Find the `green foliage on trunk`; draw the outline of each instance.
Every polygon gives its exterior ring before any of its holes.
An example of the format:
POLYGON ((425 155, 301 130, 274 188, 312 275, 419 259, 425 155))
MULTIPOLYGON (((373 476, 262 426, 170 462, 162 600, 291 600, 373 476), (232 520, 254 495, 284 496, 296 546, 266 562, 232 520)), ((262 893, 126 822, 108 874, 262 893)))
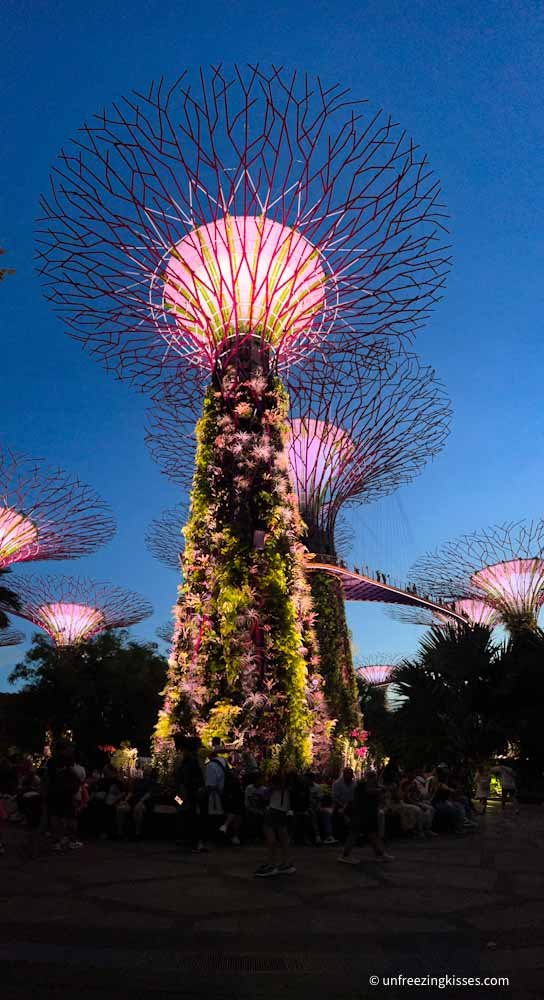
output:
POLYGON ((326 571, 314 571, 309 575, 315 615, 315 630, 319 646, 321 671, 324 682, 325 694, 330 714, 336 721, 335 733, 339 735, 348 735, 356 727, 362 724, 361 714, 359 709, 357 680, 353 664, 349 631, 346 618, 344 597, 341 582, 326 571))

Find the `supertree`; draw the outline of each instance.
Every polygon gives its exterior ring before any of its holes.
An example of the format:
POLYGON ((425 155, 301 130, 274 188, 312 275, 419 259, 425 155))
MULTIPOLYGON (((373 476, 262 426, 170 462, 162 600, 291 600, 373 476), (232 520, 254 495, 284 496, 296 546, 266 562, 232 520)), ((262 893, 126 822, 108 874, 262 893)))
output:
POLYGON ((110 540, 115 531, 115 521, 108 504, 91 488, 64 471, 0 446, 0 569, 16 562, 44 560, 62 560, 90 554, 110 540))
MULTIPOLYGON (((290 476, 304 523, 303 542, 321 563, 337 563, 336 528, 341 507, 375 501, 413 478, 428 460, 442 448, 449 430, 450 406, 433 370, 422 366, 415 356, 404 354, 380 358, 379 365, 362 364, 356 353, 333 352, 321 368, 298 372, 291 379, 291 405, 288 420, 287 449, 290 476)), ((315 568, 310 574, 315 620, 326 698, 339 732, 346 733, 359 723, 358 694, 345 611, 342 581, 328 570, 315 568)), ((149 412, 147 440, 152 454, 166 474, 187 488, 195 443, 191 420, 174 390, 149 412)))
POLYGON ((160 517, 151 522, 145 536, 145 542, 151 554, 166 566, 178 572, 181 568, 181 563, 184 546, 184 538, 182 530, 188 516, 188 508, 186 504, 179 504, 175 506, 164 510, 160 517))
POLYGON ((440 549, 423 557, 416 563, 411 572, 413 579, 420 585, 450 600, 469 599, 483 601, 496 612, 496 623, 502 624, 512 633, 537 629, 539 611, 544 601, 544 520, 507 522, 482 531, 464 535, 440 549))
MULTIPOLYGON (((387 610, 387 614, 395 620, 404 623, 415 624, 429 627, 437 625, 455 624, 456 620, 452 615, 437 609, 433 611, 423 607, 407 607, 391 605, 387 610)), ((482 625, 493 627, 498 624, 500 616, 497 611, 484 600, 476 598, 466 598, 453 601, 450 609, 471 625, 482 625)))
POLYGON ((391 658, 381 656, 377 658, 380 662, 374 662, 359 666, 356 669, 357 675, 361 677, 367 685, 384 687, 392 681, 394 673, 397 668, 398 664, 387 661, 391 658))
POLYGON ((23 642, 25 638, 25 634, 7 626, 5 627, 0 627, 0 647, 4 647, 17 645, 23 642))
POLYGON ((40 577, 32 576, 18 577, 15 589, 19 599, 19 607, 16 613, 44 630, 57 647, 73 647, 84 643, 96 635, 108 629, 128 627, 141 621, 152 613, 152 608, 146 600, 129 590, 105 583, 98 583, 88 579, 63 576, 57 577, 40 577))
POLYGON ((111 368, 155 391, 172 377, 187 404, 205 388, 204 412, 197 431, 198 444, 175 641, 176 645, 157 739, 169 736, 173 725, 189 728, 222 717, 245 733, 247 746, 297 764, 310 760, 312 738, 326 729, 317 657, 313 650, 311 602, 304 581, 300 521, 283 461, 288 398, 278 375, 298 363, 319 365, 328 344, 353 349, 378 338, 407 338, 422 322, 440 293, 450 262, 441 240, 443 217, 438 185, 423 154, 390 117, 349 102, 347 92, 304 77, 250 67, 227 74, 215 68, 193 88, 182 78, 167 89, 162 82, 98 115, 62 153, 53 173, 51 193, 44 200, 39 252, 48 295, 71 331, 111 368))

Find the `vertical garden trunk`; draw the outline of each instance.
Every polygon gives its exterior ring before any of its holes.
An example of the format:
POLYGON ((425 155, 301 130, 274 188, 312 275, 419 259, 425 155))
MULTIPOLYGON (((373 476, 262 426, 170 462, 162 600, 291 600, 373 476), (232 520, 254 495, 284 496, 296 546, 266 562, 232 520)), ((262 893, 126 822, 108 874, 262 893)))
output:
POLYGON ((290 483, 284 448, 288 399, 278 379, 250 354, 230 361, 217 374, 206 395, 202 417, 197 428, 198 443, 189 521, 185 529, 184 577, 175 611, 175 630, 164 704, 156 729, 155 748, 159 753, 174 732, 197 732, 205 741, 214 736, 240 738, 244 748, 260 763, 300 767, 327 759, 331 732, 323 694, 310 591, 304 573, 302 525, 290 483))

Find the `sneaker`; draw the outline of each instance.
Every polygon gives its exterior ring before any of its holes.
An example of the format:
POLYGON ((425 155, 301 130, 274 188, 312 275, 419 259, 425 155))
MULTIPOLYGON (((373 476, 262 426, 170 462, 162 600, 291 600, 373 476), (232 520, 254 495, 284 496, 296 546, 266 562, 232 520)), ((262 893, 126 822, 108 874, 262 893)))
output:
POLYGON ((385 863, 394 861, 395 857, 389 854, 385 853, 383 854, 375 856, 375 860, 381 863, 385 863))
POLYGON ((241 842, 238 836, 233 836, 231 839, 231 844, 235 846, 240 846, 241 842))
POLYGON ((277 866, 272 865, 268 864, 264 864, 259 867, 254 873, 255 877, 262 877, 262 878, 275 876, 279 874, 277 866))
POLYGON ((331 836, 330 836, 326 838, 325 838, 323 842, 326 845, 334 845, 338 843, 338 841, 335 837, 331 836))
POLYGON ((346 856, 342 854, 338 856, 337 860, 339 863, 343 863, 353 865, 357 865, 361 863, 361 859, 352 855, 346 856))
POLYGON ((286 864, 281 864, 277 866, 277 874, 286 874, 290 875, 296 873, 296 868, 291 862, 286 864))
POLYGON ((68 848, 72 850, 81 849, 84 845, 81 841, 77 840, 73 840, 68 843, 68 848))
POLYGON ((219 832, 223 834, 226 834, 227 830, 227 826, 226 823, 219 827, 219 832))
POLYGON ((197 847, 191 849, 191 853, 193 854, 208 853, 209 849, 204 845, 200 843, 196 846, 197 847))

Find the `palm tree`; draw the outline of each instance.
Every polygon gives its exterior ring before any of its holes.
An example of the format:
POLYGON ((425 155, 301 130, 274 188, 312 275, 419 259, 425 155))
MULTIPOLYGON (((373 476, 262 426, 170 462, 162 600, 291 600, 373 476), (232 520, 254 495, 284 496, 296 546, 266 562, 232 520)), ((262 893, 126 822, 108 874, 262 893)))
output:
POLYGON ((8 611, 16 612, 19 607, 19 601, 16 593, 3 583, 3 580, 10 571, 6 569, 0 569, 0 629, 7 628, 9 621, 5 612, 8 611))
POLYGON ((492 641, 490 627, 466 624, 462 626, 434 627, 423 637, 417 659, 403 662, 395 673, 395 682, 402 700, 394 715, 399 746, 406 763, 420 764, 443 760, 470 765, 482 758, 500 751, 506 744, 506 733, 496 714, 496 687, 500 669, 500 651, 492 641))

